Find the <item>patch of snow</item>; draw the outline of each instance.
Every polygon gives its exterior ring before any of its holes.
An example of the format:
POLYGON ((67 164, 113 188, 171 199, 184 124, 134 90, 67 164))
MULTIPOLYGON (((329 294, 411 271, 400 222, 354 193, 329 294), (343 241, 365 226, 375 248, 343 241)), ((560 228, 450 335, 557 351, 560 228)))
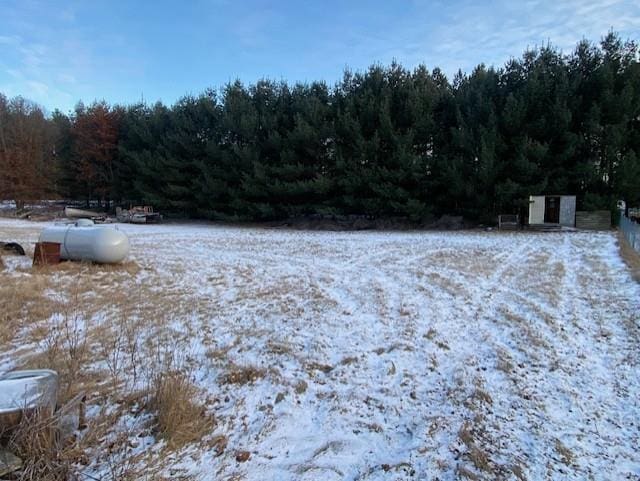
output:
MULTIPOLYGON (((640 370, 640 286, 634 282, 619 255, 615 236, 610 233, 576 232, 537 233, 437 232, 309 232, 223 227, 212 225, 126 225, 118 225, 131 239, 131 257, 142 269, 135 280, 172 299, 183 314, 167 313, 166 327, 174 338, 173 348, 193 364, 195 382, 211 399, 218 424, 215 433, 228 437, 228 447, 222 455, 195 446, 173 460, 170 468, 202 480, 237 478, 268 480, 338 479, 343 480, 411 479, 458 479, 465 471, 481 479, 512 478, 519 472, 528 479, 630 479, 640 475, 640 370), (254 368, 263 374, 243 385, 223 382, 229 369, 254 368), (238 450, 251 452, 250 460, 239 464, 234 457, 238 450)), ((31 229, 24 237, 34 236, 33 223, 0 220, 0 228, 31 229)))

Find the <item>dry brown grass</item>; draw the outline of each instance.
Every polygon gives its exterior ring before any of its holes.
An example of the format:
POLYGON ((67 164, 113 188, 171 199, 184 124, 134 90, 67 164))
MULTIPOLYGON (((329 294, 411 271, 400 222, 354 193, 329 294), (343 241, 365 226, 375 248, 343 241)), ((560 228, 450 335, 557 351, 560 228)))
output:
POLYGON ((137 274, 142 268, 134 261, 128 259, 128 261, 115 264, 102 264, 85 261, 80 262, 72 261, 63 261, 58 264, 36 266, 34 269, 40 273, 50 275, 59 273, 71 275, 84 274, 93 275, 103 273, 117 273, 131 275, 137 274))
POLYGON ((95 452, 96 447, 100 448, 99 462, 102 470, 105 474, 99 479, 126 481, 161 481, 165 479, 161 474, 163 465, 146 450, 136 451, 138 437, 147 434, 135 428, 118 425, 118 420, 127 407, 125 403, 115 411, 109 413, 103 412, 92 420, 79 444, 78 448, 81 454, 77 459, 76 468, 82 470, 81 466, 89 463, 88 453, 95 452))
POLYGON ((472 430, 472 425, 469 421, 465 421, 459 429, 458 436, 461 441, 465 446, 469 446, 473 444, 474 440, 472 430))
POLYGON ((327 374, 333 370, 334 366, 313 361, 309 362, 305 365, 305 369, 310 375, 314 376, 317 370, 325 374, 327 374))
POLYGON ((459 479, 468 479, 472 481, 479 481, 480 477, 473 472, 469 470, 462 466, 458 466, 456 470, 459 479))
POLYGON ((29 276, 11 277, 3 273, 0 277, 0 344, 11 340, 28 321, 48 319, 55 310, 59 303, 46 296, 42 293, 51 286, 49 280, 40 275, 29 276))
POLYGON ((493 403, 493 400, 489 393, 480 387, 476 387, 473 392, 471 396, 471 400, 476 402, 483 403, 490 405, 493 403))
POLYGON ((160 374, 156 379, 150 407, 156 412, 157 420, 157 428, 160 435, 172 449, 180 448, 187 444, 200 440, 214 428, 214 418, 208 413, 203 405, 197 402, 199 391, 186 374, 179 372, 168 372, 160 374))
POLYGON ((132 285, 140 268, 134 261, 111 266, 77 262, 65 262, 57 265, 20 269, 16 272, 0 271, 0 345, 9 342, 24 328, 28 330, 32 340, 39 341, 46 332, 46 326, 38 332, 39 323, 49 320, 53 314, 67 310, 75 304, 82 305, 86 315, 90 315, 103 309, 107 306, 116 306, 123 301, 125 293, 119 291, 118 286, 132 285))
POLYGON ((13 432, 7 444, 8 449, 23 460, 23 465, 18 475, 18 479, 26 481, 36 480, 59 481, 65 481, 69 475, 70 467, 68 462, 61 454, 62 449, 57 445, 49 416, 45 418, 35 414, 24 416, 19 427, 13 432))
MULTIPOLYGON (((93 412, 80 439, 63 444, 43 443, 41 420, 28 420, 15 432, 10 449, 23 458, 25 466, 18 479, 41 479, 53 481, 71 479, 89 462, 99 462, 114 480, 160 480, 157 453, 134 449, 141 427, 128 432, 119 422, 122 417, 154 412, 158 435, 167 441, 167 449, 173 449, 201 439, 214 425, 213 420, 196 401, 198 392, 195 386, 175 371, 168 371, 162 358, 154 357, 154 345, 145 343, 141 323, 153 334, 155 342, 163 342, 167 316, 182 314, 187 307, 155 288, 153 280, 141 284, 135 280, 141 268, 134 261, 112 266, 85 263, 66 262, 54 266, 20 268, 16 271, 0 270, 0 351, 11 352, 18 368, 50 368, 58 371, 60 382, 58 405, 84 392, 90 393, 87 403, 93 406, 93 412), (134 392, 136 380, 145 376, 149 389, 134 392)), ((164 342, 166 351, 175 350, 175 343, 164 342)))
POLYGON ((568 466, 572 464, 574 456, 570 449, 567 448, 560 440, 556 439, 555 444, 555 448, 556 452, 560 455, 562 462, 568 466))
POLYGON ((342 365, 344 366, 358 363, 358 358, 354 356, 346 356, 340 361, 340 365, 342 365))
POLYGON ((514 312, 509 307, 503 306, 499 306, 498 311, 502 316, 504 320, 508 322, 512 326, 518 328, 522 334, 523 338, 532 346, 542 349, 549 349, 549 346, 542 336, 539 330, 532 328, 531 323, 522 316, 514 312))
MULTIPOLYGON (((25 316, 23 324, 28 331, 29 339, 38 342, 40 347, 19 359, 19 367, 29 369, 49 368, 57 372, 60 380, 59 403, 63 403, 72 398, 82 391, 97 391, 106 396, 103 373, 93 367, 95 363, 110 360, 95 346, 109 339, 103 325, 92 317, 98 307, 84 301, 83 296, 88 292, 81 287, 81 282, 76 282, 64 294, 65 300, 46 302, 47 297, 43 295, 40 301, 43 310, 31 320, 25 316)), ((119 328, 118 333, 126 332, 123 328, 119 328)), ((104 308, 104 303, 98 303, 104 308)))
POLYGON ((15 454, 23 461, 21 469, 13 475, 15 479, 22 481, 67 481, 73 470, 72 464, 77 460, 78 454, 75 443, 69 441, 69 432, 61 432, 61 426, 64 426, 64 417, 69 414, 69 410, 64 407, 53 414, 50 409, 30 410, 23 412, 17 425, 8 428, 0 438, 9 451, 15 454))
POLYGON ((621 233, 619 231, 618 236, 618 241, 620 249, 620 253, 622 258, 630 269, 632 277, 638 282, 640 282, 640 256, 630 245, 621 233))
POLYGON ((511 356, 506 350, 502 348, 496 349, 497 358, 496 365, 496 369, 497 369, 510 376, 514 369, 514 367, 511 356))
POLYGON ((267 372, 266 370, 255 366, 238 366, 231 364, 226 373, 221 376, 220 381, 223 384, 232 384, 241 385, 253 383, 253 382, 266 376, 267 372))
POLYGON ((524 471, 523 467, 519 464, 514 464, 510 466, 510 470, 519 481, 527 481, 527 479, 524 473, 524 471))
POLYGON ((299 380, 294 387, 294 391, 298 394, 302 394, 307 391, 308 386, 307 382, 303 380, 299 380))
POLYGON ((466 456, 477 470, 487 473, 495 473, 491 459, 488 453, 480 447, 476 441, 476 430, 481 429, 481 426, 477 426, 469 421, 465 421, 458 432, 458 436, 460 440, 467 448, 466 456))

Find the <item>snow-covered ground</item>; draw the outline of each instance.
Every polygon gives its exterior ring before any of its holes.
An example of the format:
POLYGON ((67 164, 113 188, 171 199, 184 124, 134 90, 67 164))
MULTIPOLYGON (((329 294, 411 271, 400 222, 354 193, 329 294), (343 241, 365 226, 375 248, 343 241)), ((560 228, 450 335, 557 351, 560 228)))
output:
MULTIPOLYGON (((134 281, 171 301, 156 324, 170 331, 174 348, 190 361, 196 385, 209 395, 217 422, 214 434, 229 438, 223 454, 195 445, 171 458, 171 471, 199 479, 297 480, 480 479, 638 479, 640 475, 640 286, 632 280, 619 255, 616 237, 610 233, 455 233, 307 232, 194 225, 120 226, 131 237, 132 258, 141 268, 134 281), (232 369, 251 368, 260 374, 248 382, 230 382, 225 377, 232 369), (245 463, 235 460, 239 449, 252 453, 245 463)), ((41 224, 0 219, 0 239, 34 243, 41 224)), ((17 260, 5 258, 6 276, 24 276, 17 260)), ((11 366, 5 354, 0 365, 11 366)), ((108 309, 101 316, 109 323, 108 309)))

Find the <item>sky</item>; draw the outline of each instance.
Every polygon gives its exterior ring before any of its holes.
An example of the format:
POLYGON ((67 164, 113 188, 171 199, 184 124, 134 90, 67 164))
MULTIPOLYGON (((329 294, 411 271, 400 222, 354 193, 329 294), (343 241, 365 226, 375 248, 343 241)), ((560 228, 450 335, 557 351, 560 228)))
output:
POLYGON ((293 82, 323 80, 331 85, 342 77, 344 69, 363 70, 373 63, 389 64, 394 59, 409 69, 423 63, 430 69, 439 67, 451 78, 458 69, 469 72, 480 63, 498 67, 526 50, 550 43, 568 54, 582 38, 597 42, 611 29, 626 39, 640 40, 640 0, 501 0, 491 1, 353 0, 295 1, 233 0, 134 0, 0 0, 0 91, 9 97, 21 95, 43 105, 48 110, 70 111, 78 101, 106 100, 111 103, 153 102, 160 100, 170 105, 186 94, 196 94, 237 79, 249 84, 263 78, 293 82))

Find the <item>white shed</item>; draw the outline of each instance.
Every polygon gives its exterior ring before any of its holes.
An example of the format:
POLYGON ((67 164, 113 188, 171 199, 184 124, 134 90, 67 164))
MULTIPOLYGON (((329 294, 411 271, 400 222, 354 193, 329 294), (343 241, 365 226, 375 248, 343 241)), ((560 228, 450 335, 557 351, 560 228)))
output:
POLYGON ((546 195, 542 196, 530 196, 529 201, 529 225, 543 225, 547 224, 564 226, 569 227, 575 227, 576 205, 576 196, 566 195, 546 195))

